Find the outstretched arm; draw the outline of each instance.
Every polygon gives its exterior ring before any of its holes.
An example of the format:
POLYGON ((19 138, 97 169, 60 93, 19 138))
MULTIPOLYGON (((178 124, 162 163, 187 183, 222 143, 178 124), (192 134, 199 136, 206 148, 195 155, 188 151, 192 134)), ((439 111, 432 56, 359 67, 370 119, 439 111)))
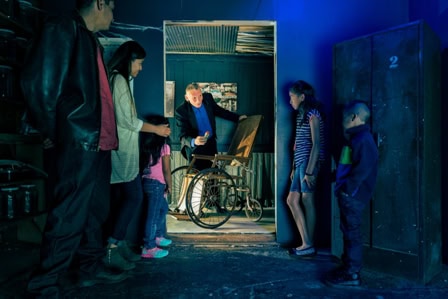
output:
POLYGON ((155 125, 148 123, 143 123, 143 125, 141 129, 142 132, 154 133, 158 135, 163 137, 167 137, 171 134, 171 130, 168 124, 156 125, 155 125))

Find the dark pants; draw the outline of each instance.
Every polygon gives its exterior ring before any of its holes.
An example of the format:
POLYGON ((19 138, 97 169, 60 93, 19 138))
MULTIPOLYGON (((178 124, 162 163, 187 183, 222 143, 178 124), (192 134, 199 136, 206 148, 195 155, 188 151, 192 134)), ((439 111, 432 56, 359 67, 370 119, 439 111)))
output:
POLYGON ((40 293, 46 298, 58 293, 58 281, 61 275, 67 272, 76 258, 80 272, 91 273, 96 271, 101 258, 106 254, 102 242, 102 233, 101 228, 109 213, 110 189, 111 161, 110 151, 94 152, 71 148, 57 148, 55 152, 56 165, 54 173, 49 173, 50 180, 54 182, 53 202, 49 211, 41 245, 41 258, 40 267, 32 277, 28 285, 30 291, 40 293))
POLYGON ((49 175, 45 183, 45 191, 46 207, 47 209, 52 207, 55 200, 53 199, 56 181, 56 176, 50 174, 55 174, 57 171, 57 165, 55 157, 56 155, 56 150, 57 149, 53 148, 43 150, 43 163, 44 171, 49 175))
POLYGON ((361 227, 363 211, 370 199, 361 199, 354 197, 341 195, 337 195, 340 212, 340 228, 343 234, 343 252, 342 261, 346 270, 350 273, 355 273, 360 271, 362 267, 362 259, 363 243, 361 231, 361 227))
POLYGON ((137 175, 135 179, 129 182, 111 184, 111 193, 112 199, 110 216, 107 222, 111 232, 108 238, 109 243, 116 243, 125 239, 128 227, 133 218, 137 216, 137 212, 143 199, 143 193, 141 176, 137 175))
MULTIPOLYGON (((217 152, 217 144, 216 139, 212 138, 209 139, 205 145, 195 147, 193 151, 193 154, 202 155, 214 156, 217 152)), ((195 162, 193 167, 198 170, 202 170, 211 167, 212 163, 210 160, 205 160, 197 159, 195 162)), ((190 160, 191 162, 191 157, 190 160)))

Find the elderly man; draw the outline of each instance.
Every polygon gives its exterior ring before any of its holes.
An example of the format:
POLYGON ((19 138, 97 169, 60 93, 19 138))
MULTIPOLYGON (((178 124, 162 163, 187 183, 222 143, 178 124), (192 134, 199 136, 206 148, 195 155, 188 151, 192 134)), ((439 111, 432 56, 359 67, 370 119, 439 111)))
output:
MULTIPOLYGON (((216 116, 235 122, 247 118, 247 115, 239 115, 223 108, 217 105, 210 93, 203 93, 197 83, 191 83, 186 86, 185 102, 176 108, 176 114, 175 114, 177 126, 180 127, 180 131, 181 151, 183 156, 190 161, 193 154, 209 155, 213 156, 217 153, 216 130, 216 116)), ((211 166, 211 162, 207 160, 196 160, 194 167, 199 170, 207 168, 211 166)))

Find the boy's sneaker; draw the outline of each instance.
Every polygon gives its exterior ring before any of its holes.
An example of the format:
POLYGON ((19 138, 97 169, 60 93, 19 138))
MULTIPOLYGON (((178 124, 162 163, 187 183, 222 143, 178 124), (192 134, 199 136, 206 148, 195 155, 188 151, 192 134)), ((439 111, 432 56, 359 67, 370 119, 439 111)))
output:
POLYGON ((165 237, 158 237, 157 236, 156 241, 157 246, 165 247, 171 245, 172 241, 172 240, 164 238, 165 237))
POLYGON ((162 258, 167 256, 169 252, 166 250, 156 247, 155 248, 149 249, 143 248, 142 251, 141 257, 146 258, 162 258))
POLYGON ((133 251, 129 246, 127 242, 126 241, 122 241, 117 247, 119 252, 122 257, 131 262, 136 262, 141 260, 141 256, 133 251))
POLYGON ((325 283, 330 286, 338 288, 353 287, 359 287, 361 284, 361 280, 359 272, 352 273, 348 273, 347 271, 341 269, 337 269, 333 271, 324 279, 325 283))
POLYGON ((113 248, 107 248, 106 255, 103 259, 103 263, 104 263, 106 267, 119 270, 126 271, 134 269, 136 267, 135 264, 129 261, 122 257, 117 246, 113 248))

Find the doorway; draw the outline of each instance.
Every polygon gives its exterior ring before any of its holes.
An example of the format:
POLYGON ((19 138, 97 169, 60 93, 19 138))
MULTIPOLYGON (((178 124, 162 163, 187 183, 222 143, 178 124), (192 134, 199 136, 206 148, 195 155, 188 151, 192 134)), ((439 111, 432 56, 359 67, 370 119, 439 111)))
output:
MULTIPOLYGON (((255 197, 263 202, 266 212, 265 225, 270 226, 269 232, 275 232, 275 163, 274 149, 275 139, 274 128, 275 120, 274 116, 276 97, 276 23, 272 21, 164 21, 163 29, 164 39, 164 83, 165 87, 164 102, 164 115, 170 119, 172 131, 172 169, 188 163, 180 154, 180 144, 177 139, 178 133, 174 120, 175 108, 184 101, 184 89, 187 84, 193 82, 207 83, 222 87, 231 86, 237 95, 231 104, 227 104, 226 109, 234 109, 235 113, 250 115, 262 114, 264 119, 262 126, 256 140, 251 165, 256 174, 251 187, 255 197)), ((217 118, 218 151, 226 152, 235 128, 234 124, 217 118)), ((230 221, 217 230, 205 230, 210 232, 228 230, 242 231, 240 229, 263 230, 256 222, 248 226, 230 221)), ((187 221, 181 223, 168 220, 168 231, 179 230, 199 232, 204 230, 187 221)), ((212 93, 216 101, 216 93, 212 93)))

